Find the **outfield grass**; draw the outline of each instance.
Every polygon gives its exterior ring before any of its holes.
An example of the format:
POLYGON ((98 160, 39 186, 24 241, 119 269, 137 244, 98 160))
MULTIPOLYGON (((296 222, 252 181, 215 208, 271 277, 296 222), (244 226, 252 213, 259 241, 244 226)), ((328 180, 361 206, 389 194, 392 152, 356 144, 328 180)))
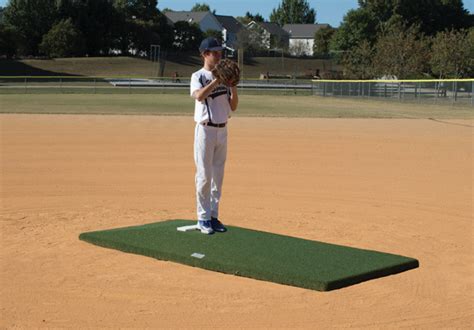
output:
MULTIPOLYGON (((428 104, 405 103, 393 101, 363 100, 307 96, 259 95, 241 95, 239 108, 235 116, 292 117, 349 118, 425 118, 448 119, 474 119, 474 109, 470 106, 455 106, 428 104)), ((0 95, 0 113, 69 114, 109 114, 132 115, 182 115, 191 116, 194 108, 193 100, 186 94, 122 94, 118 95, 96 94, 15 94, 11 95, 0 95)))

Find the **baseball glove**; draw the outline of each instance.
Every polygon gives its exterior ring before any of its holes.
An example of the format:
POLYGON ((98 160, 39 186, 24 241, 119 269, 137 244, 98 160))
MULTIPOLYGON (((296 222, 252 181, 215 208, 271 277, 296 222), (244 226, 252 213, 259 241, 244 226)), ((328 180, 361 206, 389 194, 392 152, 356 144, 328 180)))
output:
POLYGON ((227 59, 223 59, 218 63, 212 71, 213 75, 220 83, 231 87, 235 86, 239 83, 240 79, 240 70, 238 66, 234 61, 227 59))

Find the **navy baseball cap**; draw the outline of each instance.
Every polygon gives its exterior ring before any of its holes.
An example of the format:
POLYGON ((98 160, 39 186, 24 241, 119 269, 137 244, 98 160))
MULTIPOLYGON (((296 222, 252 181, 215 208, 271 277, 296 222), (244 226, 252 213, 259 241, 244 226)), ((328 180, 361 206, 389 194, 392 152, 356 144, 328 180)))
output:
POLYGON ((219 51, 223 50, 223 48, 219 41, 216 39, 212 37, 208 37, 201 42, 199 49, 200 52, 202 53, 206 51, 219 51))

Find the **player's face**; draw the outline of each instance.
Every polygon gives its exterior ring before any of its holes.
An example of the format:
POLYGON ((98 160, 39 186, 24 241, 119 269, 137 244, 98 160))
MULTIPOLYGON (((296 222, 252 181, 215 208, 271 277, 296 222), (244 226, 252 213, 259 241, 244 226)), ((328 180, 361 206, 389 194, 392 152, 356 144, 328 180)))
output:
POLYGON ((208 51, 206 55, 206 59, 208 60, 210 65, 215 66, 221 59, 222 55, 222 51, 208 51))

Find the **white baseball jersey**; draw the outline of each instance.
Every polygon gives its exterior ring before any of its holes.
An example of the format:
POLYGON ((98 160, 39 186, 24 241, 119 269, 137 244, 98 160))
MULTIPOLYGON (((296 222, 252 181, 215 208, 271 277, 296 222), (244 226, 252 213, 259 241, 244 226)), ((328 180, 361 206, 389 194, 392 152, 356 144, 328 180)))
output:
MULTIPOLYGON (((195 103, 194 120, 198 123, 204 123, 211 122, 217 124, 226 123, 229 117, 230 119, 231 109, 229 101, 231 91, 230 88, 224 85, 218 85, 204 101, 200 102, 196 100, 195 103)), ((193 93, 209 84, 213 79, 212 72, 203 68, 192 74, 190 86, 190 95, 193 96, 193 93)))

